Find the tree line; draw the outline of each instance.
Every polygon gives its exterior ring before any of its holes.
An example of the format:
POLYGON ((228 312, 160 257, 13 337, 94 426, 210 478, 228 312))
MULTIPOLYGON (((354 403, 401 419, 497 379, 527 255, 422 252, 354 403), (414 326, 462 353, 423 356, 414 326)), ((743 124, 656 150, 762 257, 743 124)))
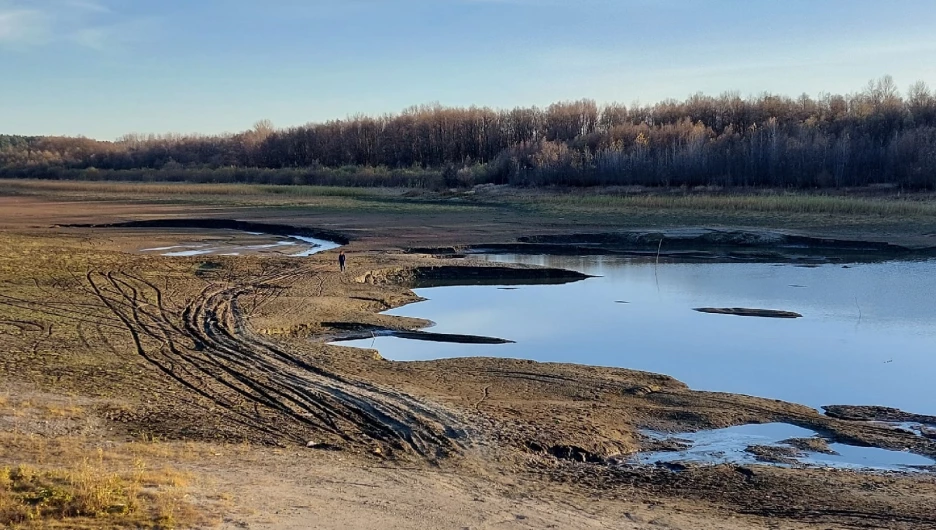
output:
POLYGON ((46 137, 0 136, 0 177, 105 179, 411 186, 467 186, 483 183, 586 186, 590 185, 836 187, 887 184, 916 189, 936 189, 936 97, 924 82, 916 82, 903 94, 888 75, 852 94, 790 97, 770 94, 744 98, 733 92, 714 97, 696 93, 682 101, 668 100, 649 105, 598 104, 590 99, 499 111, 485 107, 453 108, 434 105, 413 107, 397 114, 352 117, 278 130, 265 120, 240 133, 209 136, 188 135, 128 135, 111 142, 78 137, 46 137))

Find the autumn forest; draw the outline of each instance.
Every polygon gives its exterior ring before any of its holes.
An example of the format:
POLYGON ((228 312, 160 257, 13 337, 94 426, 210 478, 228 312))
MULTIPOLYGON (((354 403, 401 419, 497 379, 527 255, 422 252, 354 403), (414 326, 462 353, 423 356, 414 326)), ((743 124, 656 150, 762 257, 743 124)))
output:
POLYGON ((78 137, 31 137, 0 134, 0 178, 156 181, 226 182, 368 186, 460 187, 484 184, 592 186, 604 185, 832 188, 882 184, 905 189, 936 189, 936 97, 922 81, 903 92, 886 76, 851 94, 789 97, 767 94, 745 98, 730 92, 716 97, 698 94, 681 101, 667 100, 651 105, 598 104, 590 100, 557 103, 544 108, 450 108, 436 105, 413 107, 394 115, 360 116, 284 129, 262 121, 243 133, 216 135, 127 135, 113 142, 78 137))

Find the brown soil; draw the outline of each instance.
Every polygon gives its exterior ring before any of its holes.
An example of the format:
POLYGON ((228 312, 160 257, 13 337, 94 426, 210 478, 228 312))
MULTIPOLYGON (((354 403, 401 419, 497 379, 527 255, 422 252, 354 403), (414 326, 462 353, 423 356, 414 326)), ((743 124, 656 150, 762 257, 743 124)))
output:
MULTIPOLYGON (((254 449, 222 459, 201 459, 189 465, 237 498, 221 527, 263 528, 352 527, 591 528, 936 528, 936 478, 929 474, 881 474, 758 466, 692 466, 680 469, 631 464, 631 456, 653 449, 637 429, 683 432, 749 423, 784 422, 814 430, 831 440, 901 450, 936 457, 936 440, 862 421, 823 415, 806 406, 747 396, 694 391, 669 376, 627 370, 504 359, 471 358, 407 363, 384 361, 376 351, 332 346, 322 341, 345 328, 416 330, 426 322, 377 314, 418 300, 406 282, 491 278, 492 269, 470 261, 401 252, 413 247, 498 242, 544 230, 540 220, 511 224, 467 218, 352 217, 312 212, 291 220, 313 229, 335 230, 350 236, 348 272, 338 273, 333 252, 301 260, 269 256, 171 258, 133 253, 154 241, 153 228, 53 228, 57 225, 193 215, 190 207, 76 203, 67 207, 33 198, 0 198, 5 254, 0 259, 0 330, 3 340, 0 385, 90 400, 98 437, 116 440, 139 434, 230 447, 247 442, 254 449)), ((210 215, 286 223, 273 211, 237 211, 227 206, 210 215)), ((509 266, 498 274, 541 282, 542 271, 509 266)))

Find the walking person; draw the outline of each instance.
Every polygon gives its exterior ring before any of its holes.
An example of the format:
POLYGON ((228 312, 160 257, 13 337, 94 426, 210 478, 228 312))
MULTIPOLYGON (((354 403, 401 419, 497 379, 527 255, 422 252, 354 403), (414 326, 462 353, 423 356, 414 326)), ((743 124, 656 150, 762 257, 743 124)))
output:
POLYGON ((346 256, 344 251, 343 250, 339 252, 338 260, 340 271, 344 272, 345 270, 346 260, 346 256))

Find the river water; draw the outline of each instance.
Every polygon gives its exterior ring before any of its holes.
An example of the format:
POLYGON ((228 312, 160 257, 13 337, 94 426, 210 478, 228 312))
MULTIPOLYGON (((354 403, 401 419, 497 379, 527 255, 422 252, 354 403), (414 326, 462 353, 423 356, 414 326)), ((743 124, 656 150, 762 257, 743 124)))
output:
POLYGON ((297 235, 280 236, 253 232, 242 232, 238 230, 224 230, 204 231, 198 233, 197 241, 180 242, 171 246, 144 248, 140 252, 155 253, 171 257, 186 257, 212 255, 232 256, 271 253, 295 257, 307 257, 314 254, 338 248, 343 245, 332 241, 297 235))
POLYGON ((758 263, 658 263, 634 258, 500 255, 471 258, 492 261, 525 263, 577 270, 597 277, 566 285, 442 287, 416 290, 426 301, 387 312, 436 321, 433 332, 484 335, 514 340, 515 344, 492 345, 431 343, 388 337, 341 343, 345 345, 377 348, 384 357, 395 360, 423 360, 464 356, 493 356, 629 368, 671 375, 695 389, 738 393, 784 400, 817 407, 834 404, 890 406, 921 414, 936 415, 936 395, 931 391, 936 371, 936 261, 897 262, 809 267, 758 263), (803 318, 793 320, 706 314, 693 311, 697 307, 746 307, 801 312, 803 318))

